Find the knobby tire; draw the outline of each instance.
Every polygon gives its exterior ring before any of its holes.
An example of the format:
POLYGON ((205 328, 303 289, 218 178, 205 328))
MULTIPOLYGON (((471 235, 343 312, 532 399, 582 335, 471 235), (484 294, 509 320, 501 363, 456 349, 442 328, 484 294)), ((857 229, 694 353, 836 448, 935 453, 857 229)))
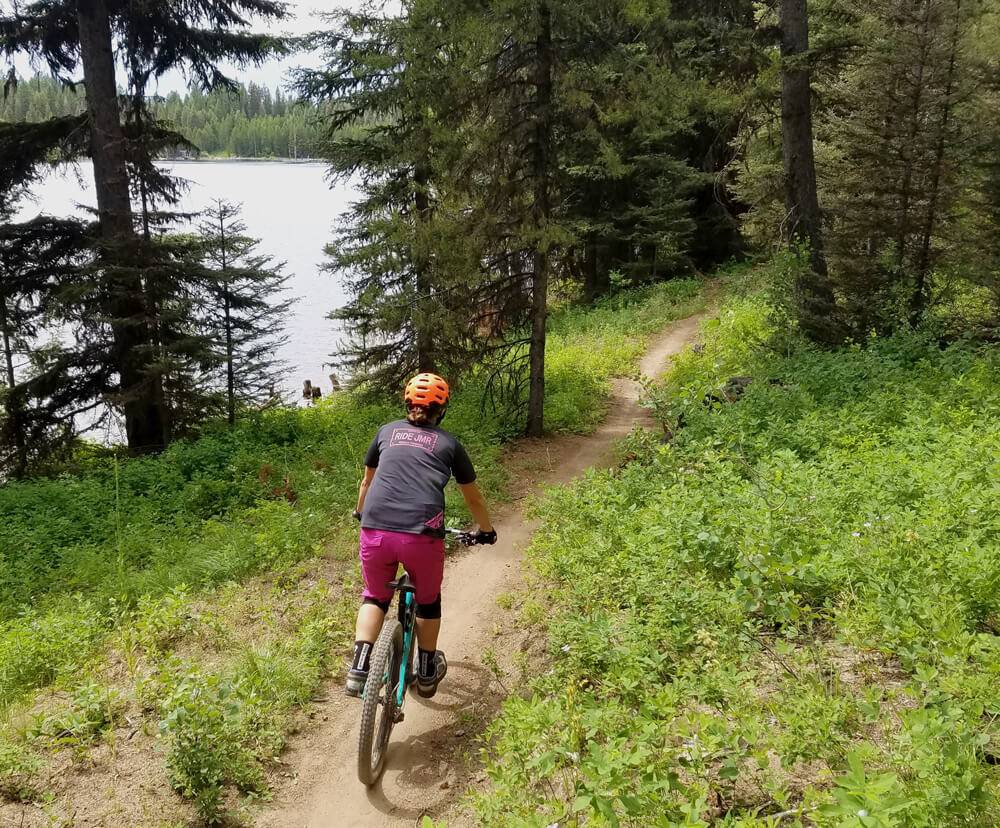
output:
POLYGON ((363 697, 359 739, 358 762, 358 777, 363 784, 370 787, 379 779, 383 771, 386 751, 397 711, 396 697, 402 653, 403 634, 402 625, 396 620, 386 619, 371 657, 368 678, 363 697))

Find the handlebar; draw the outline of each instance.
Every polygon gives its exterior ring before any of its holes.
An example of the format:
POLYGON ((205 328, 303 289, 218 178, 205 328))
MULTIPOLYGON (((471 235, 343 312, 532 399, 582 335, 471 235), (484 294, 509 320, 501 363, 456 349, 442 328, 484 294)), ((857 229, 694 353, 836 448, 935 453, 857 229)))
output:
MULTIPOLYGON (((496 536, 495 531, 492 535, 492 540, 481 541, 478 533, 469 532, 469 531, 450 528, 445 528, 446 535, 450 535, 456 538, 458 542, 465 546, 480 545, 484 543, 490 544, 496 542, 496 536)), ((352 514, 355 520, 361 521, 361 513, 356 510, 352 514)))
POLYGON ((479 545, 480 543, 475 533, 464 530, 446 528, 445 530, 446 534, 455 537, 458 542, 465 546, 479 545))

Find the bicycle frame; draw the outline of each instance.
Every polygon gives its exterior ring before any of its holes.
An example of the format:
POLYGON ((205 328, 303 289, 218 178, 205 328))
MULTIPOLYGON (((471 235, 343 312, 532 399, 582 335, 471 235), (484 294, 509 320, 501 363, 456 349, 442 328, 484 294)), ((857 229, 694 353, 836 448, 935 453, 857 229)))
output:
POLYGON ((410 668, 413 642, 415 631, 415 601, 413 592, 406 591, 401 593, 398 608, 399 620, 403 628, 403 647, 396 701, 398 710, 402 710, 407 688, 407 673, 410 668))

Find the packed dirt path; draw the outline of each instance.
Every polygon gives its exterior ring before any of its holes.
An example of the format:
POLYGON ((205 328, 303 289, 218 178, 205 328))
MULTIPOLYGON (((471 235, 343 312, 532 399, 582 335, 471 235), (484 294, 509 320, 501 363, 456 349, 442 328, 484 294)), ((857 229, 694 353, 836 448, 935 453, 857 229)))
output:
MULTIPOLYGON (((313 726, 297 738, 284 758, 290 779, 276 791, 273 807, 255 820, 255 825, 271 828, 340 828, 348 826, 417 826, 423 816, 441 816, 468 781, 463 766, 469 747, 467 710, 490 692, 491 675, 480 663, 483 650, 495 644, 495 628, 500 617, 496 597, 518 585, 521 555, 536 528, 516 502, 494 518, 499 540, 494 547, 477 547, 449 559, 442 591, 445 611, 439 647, 448 655, 449 671, 434 700, 423 700, 411 693, 406 703, 405 720, 394 728, 381 783, 368 790, 358 780, 356 774, 358 703, 343 696, 340 672, 328 679, 328 699, 318 707, 313 726)), ((504 460, 524 483, 520 495, 532 494, 539 486, 569 482, 590 467, 606 465, 613 457, 613 445, 636 425, 652 425, 649 413, 637 404, 641 387, 634 380, 617 380, 608 416, 592 435, 518 441, 504 460)), ((674 323, 653 340, 640 366, 643 374, 656 377, 666 369, 669 358, 695 339, 703 313, 674 323)))

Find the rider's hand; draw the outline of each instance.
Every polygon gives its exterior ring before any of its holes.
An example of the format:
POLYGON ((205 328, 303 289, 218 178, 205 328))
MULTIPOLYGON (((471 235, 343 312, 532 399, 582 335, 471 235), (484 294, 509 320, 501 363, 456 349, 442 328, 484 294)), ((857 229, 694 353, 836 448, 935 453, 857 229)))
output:
POLYGON ((495 530, 492 530, 487 532, 480 529, 474 535, 474 542, 479 545, 492 545, 496 543, 497 539, 497 534, 495 530))
POLYGON ((359 522, 362 518, 362 513, 358 510, 354 510, 352 514, 353 518, 359 522))

